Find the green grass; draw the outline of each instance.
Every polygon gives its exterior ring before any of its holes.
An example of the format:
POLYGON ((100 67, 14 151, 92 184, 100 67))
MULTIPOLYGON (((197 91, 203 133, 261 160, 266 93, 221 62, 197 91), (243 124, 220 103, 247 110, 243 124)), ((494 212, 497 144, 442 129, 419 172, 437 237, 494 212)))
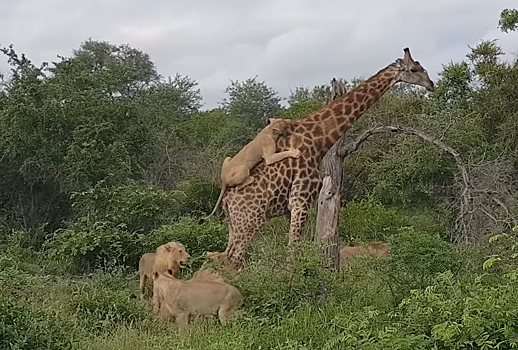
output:
MULTIPOLYGON (((436 238, 410 230, 402 230, 394 241, 394 255, 387 259, 371 258, 359 259, 355 266, 339 273, 333 273, 321 267, 318 254, 311 244, 301 244, 297 261, 291 265, 285 264, 286 222, 282 219, 272 222, 256 240, 251 248, 245 271, 231 281, 245 296, 245 306, 230 324, 222 326, 214 316, 196 319, 185 333, 179 334, 172 324, 158 321, 153 315, 150 303, 141 301, 138 294, 138 280, 137 275, 99 271, 88 275, 64 275, 55 273, 56 269, 40 255, 20 248, 4 247, 0 253, 0 349, 208 349, 470 349, 469 341, 489 349, 507 349, 517 345, 518 320, 514 315, 518 305, 518 283, 501 277, 483 277, 477 261, 465 250, 460 254, 436 238), (474 266, 455 275, 447 271, 458 265, 457 259, 463 259, 463 266, 474 266), (411 285, 419 286, 411 292, 411 285)), ((186 268, 185 278, 192 272, 186 268)))

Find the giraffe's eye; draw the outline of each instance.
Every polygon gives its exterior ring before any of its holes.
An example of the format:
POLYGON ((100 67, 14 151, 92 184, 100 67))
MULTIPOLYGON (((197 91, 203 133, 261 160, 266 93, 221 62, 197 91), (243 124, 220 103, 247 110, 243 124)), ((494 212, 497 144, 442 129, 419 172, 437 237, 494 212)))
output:
POLYGON ((410 69, 412 73, 414 73, 418 72, 418 69, 414 67, 413 67, 410 69))

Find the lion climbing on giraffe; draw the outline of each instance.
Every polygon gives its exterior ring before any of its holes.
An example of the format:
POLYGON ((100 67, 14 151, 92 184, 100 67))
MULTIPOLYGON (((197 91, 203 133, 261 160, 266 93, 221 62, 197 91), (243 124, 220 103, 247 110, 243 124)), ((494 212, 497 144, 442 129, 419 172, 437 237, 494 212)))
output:
POLYGON ((427 91, 434 91, 434 85, 425 68, 411 56, 409 48, 404 48, 404 57, 397 59, 341 97, 336 99, 319 110, 297 120, 292 120, 286 129, 285 136, 277 139, 277 148, 281 153, 292 148, 293 139, 297 139, 300 156, 292 162, 285 159, 269 165, 261 161, 251 168, 248 176, 253 177, 254 181, 245 187, 229 187, 221 198, 222 207, 229 223, 229 236, 226 251, 226 261, 233 269, 239 269, 242 265, 250 243, 268 219, 284 215, 290 213, 289 246, 300 240, 310 207, 316 199, 321 187, 321 179, 318 167, 321 160, 334 143, 344 134, 359 117, 377 101, 395 84, 403 82, 424 87, 427 91))
POLYGON ((273 164, 289 157, 297 159, 300 155, 300 151, 294 148, 282 152, 276 153, 276 143, 280 136, 284 134, 291 121, 290 119, 273 118, 269 118, 267 126, 249 143, 234 157, 227 157, 222 164, 221 173, 221 189, 219 197, 213 210, 206 218, 211 217, 216 211, 226 191, 227 187, 235 187, 239 190, 249 185, 254 182, 254 177, 250 176, 250 172, 253 167, 263 159, 267 165, 273 164))

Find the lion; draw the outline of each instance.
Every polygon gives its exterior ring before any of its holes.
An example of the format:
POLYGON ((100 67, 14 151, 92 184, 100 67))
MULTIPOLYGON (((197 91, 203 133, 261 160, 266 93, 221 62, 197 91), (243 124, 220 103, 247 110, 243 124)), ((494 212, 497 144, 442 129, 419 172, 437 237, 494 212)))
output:
POLYGON ((340 251, 340 258, 342 266, 348 266, 352 265, 355 261, 355 256, 362 254, 371 254, 376 255, 382 257, 387 257, 390 253, 390 248, 387 243, 379 242, 372 242, 364 246, 349 246, 343 245, 340 251))
POLYGON ((171 275, 169 275, 159 272, 154 272, 153 300, 154 308, 154 312, 162 319, 175 319, 179 330, 185 329, 188 325, 190 316, 202 316, 217 315, 221 323, 225 324, 229 322, 235 313, 244 303, 244 298, 237 288, 222 281, 206 280, 200 279, 180 280, 171 275))
POLYGON ((216 267, 222 267, 226 261, 226 252, 206 252, 206 259, 203 263, 201 267, 194 273, 192 279, 204 280, 208 280, 219 281, 224 282, 224 279, 218 274, 214 272, 206 270, 207 268, 214 267, 214 262, 216 262, 216 267))
POLYGON ((141 258, 139 262, 139 270, 138 272, 140 280, 140 296, 142 300, 149 300, 146 291, 146 286, 152 282, 153 271, 167 272, 176 277, 178 277, 179 268, 185 266, 190 255, 186 251, 183 245, 177 242, 170 242, 158 247, 155 253, 145 253, 141 258))
POLYGON ((213 272, 206 270, 197 270, 193 275, 192 279, 194 280, 194 279, 198 281, 206 281, 221 282, 225 282, 223 278, 219 275, 213 272))
POLYGON ((300 155, 300 150, 292 148, 286 151, 275 153, 276 149, 276 143, 279 137, 284 134, 293 120, 288 119, 274 118, 269 118, 267 126, 249 143, 237 154, 233 157, 227 157, 222 164, 221 173, 221 189, 219 197, 213 210, 205 219, 209 218, 214 215, 226 191, 226 187, 232 187, 236 186, 241 189, 254 182, 254 178, 250 174, 250 170, 263 159, 267 165, 275 163, 289 157, 297 159, 300 155))

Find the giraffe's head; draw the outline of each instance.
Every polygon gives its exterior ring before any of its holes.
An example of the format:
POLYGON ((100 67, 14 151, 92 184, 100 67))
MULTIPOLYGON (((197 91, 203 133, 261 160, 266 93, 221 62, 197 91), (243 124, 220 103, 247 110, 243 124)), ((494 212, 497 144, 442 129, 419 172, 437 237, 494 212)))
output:
POLYGON ((404 58, 396 60, 395 64, 396 72, 397 70, 395 82, 400 81, 425 87, 429 91, 434 91, 434 85, 433 81, 429 78, 427 70, 423 67, 421 65, 418 61, 414 61, 410 53, 409 48, 404 48, 404 58))

